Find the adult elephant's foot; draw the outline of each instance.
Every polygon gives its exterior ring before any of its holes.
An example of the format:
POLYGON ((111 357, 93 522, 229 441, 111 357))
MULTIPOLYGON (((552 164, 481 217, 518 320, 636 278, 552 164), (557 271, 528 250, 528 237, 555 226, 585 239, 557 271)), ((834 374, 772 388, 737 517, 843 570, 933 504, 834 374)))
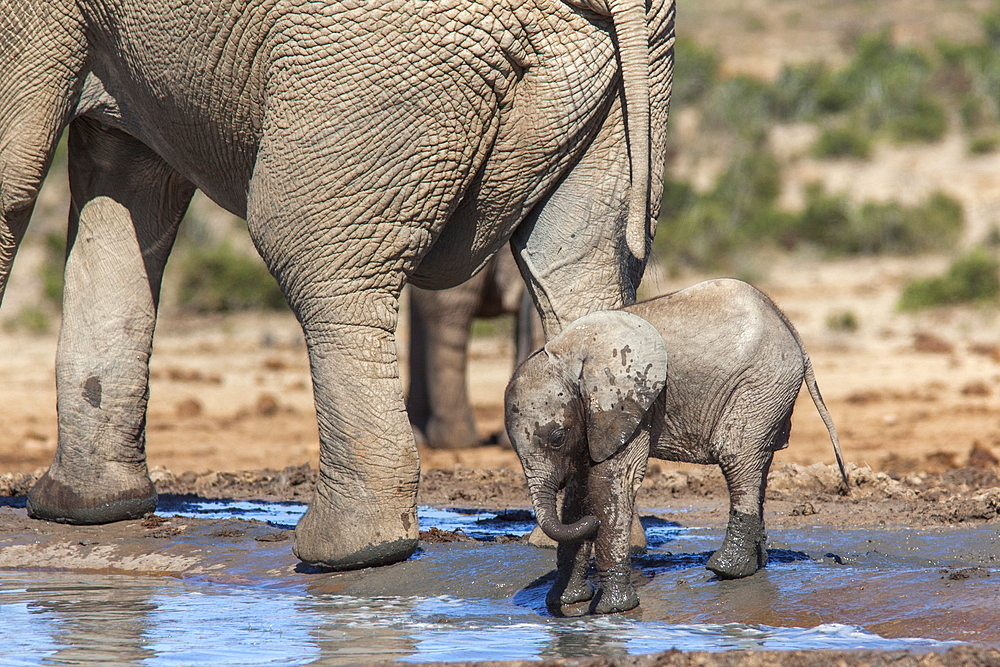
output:
POLYGON ((377 512, 371 507, 365 507, 363 513, 347 508, 336 508, 327 500, 317 494, 309 509, 296 526, 293 550, 296 556, 305 563, 326 569, 339 571, 386 565, 405 560, 413 554, 418 545, 418 529, 415 507, 384 508, 377 512))
POLYGON ((424 429, 427 446, 433 449, 454 449, 471 447, 476 445, 478 437, 472 420, 470 409, 467 419, 452 420, 448 421, 433 417, 428 421, 424 429))
POLYGON ((762 518, 756 516, 735 511, 730 514, 729 524, 722 547, 712 555, 707 564, 707 568, 721 578, 726 579, 742 578, 752 575, 767 564, 766 539, 762 518))
POLYGON ((591 613, 600 614, 617 613, 631 610, 639 605, 639 598, 631 582, 630 567, 626 564, 600 574, 600 584, 591 606, 591 613))
POLYGON ((144 471, 131 466, 105 464, 99 472, 82 477, 68 476, 50 468, 28 493, 27 508, 28 514, 33 518, 69 524, 101 524, 138 518, 155 510, 158 497, 152 483, 144 471))

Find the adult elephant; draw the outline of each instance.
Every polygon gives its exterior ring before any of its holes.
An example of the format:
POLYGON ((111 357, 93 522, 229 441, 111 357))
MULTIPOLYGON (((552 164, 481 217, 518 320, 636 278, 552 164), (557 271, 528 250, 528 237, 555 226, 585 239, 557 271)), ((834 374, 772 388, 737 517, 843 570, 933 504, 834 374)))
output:
POLYGON ((296 528, 295 554, 307 562, 338 570, 389 563, 408 557, 417 546, 416 496, 419 464, 404 406, 394 336, 402 284, 438 289, 462 283, 509 240, 548 336, 581 314, 630 302, 642 273, 657 207, 671 71, 674 8, 671 0, 654 0, 647 12, 638 0, 285 0, 194 0, 186 3, 161 0, 0 0, 0 293, 58 139, 67 125, 72 200, 62 326, 57 357, 59 444, 52 465, 28 495, 29 513, 36 518, 75 523, 101 523, 138 516, 156 507, 144 453, 148 366, 162 273, 181 217, 195 188, 247 221, 251 236, 302 325, 309 353, 321 442, 320 475, 313 503, 296 528))
POLYGON ((468 354, 473 320, 477 318, 494 318, 506 315, 515 315, 515 365, 545 343, 536 311, 527 295, 515 259, 509 251, 502 249, 490 261, 483 270, 461 285, 443 290, 411 289, 409 295, 409 387, 406 404, 408 415, 418 441, 434 449, 450 449, 473 446, 478 439, 467 383, 468 354))

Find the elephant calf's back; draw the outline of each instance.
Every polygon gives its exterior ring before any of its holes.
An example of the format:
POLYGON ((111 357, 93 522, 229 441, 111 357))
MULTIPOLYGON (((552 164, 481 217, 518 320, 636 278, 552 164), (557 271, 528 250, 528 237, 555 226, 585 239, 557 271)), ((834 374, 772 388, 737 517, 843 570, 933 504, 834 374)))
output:
POLYGON ((796 336, 783 315, 765 295, 748 284, 733 280, 718 280, 699 284, 682 291, 635 305, 626 309, 651 322, 663 336, 667 351, 667 382, 659 409, 662 413, 661 430, 654 429, 652 455, 663 459, 705 464, 718 463, 719 448, 734 440, 734 429, 747 438, 770 438, 788 418, 805 374, 804 355, 796 336))

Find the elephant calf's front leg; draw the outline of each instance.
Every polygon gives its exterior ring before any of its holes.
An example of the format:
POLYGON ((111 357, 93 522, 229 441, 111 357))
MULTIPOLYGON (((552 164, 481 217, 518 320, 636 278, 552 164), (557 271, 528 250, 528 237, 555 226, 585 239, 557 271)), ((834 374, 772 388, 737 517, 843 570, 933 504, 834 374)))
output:
MULTIPOLYGON (((621 462, 614 457, 593 466, 590 478, 592 509, 600 524, 594 546, 599 578, 598 589, 591 606, 592 613, 611 613, 627 611, 639 605, 639 599, 631 580, 630 540, 635 493, 632 482, 634 474, 623 473, 621 462)), ((641 480, 642 469, 638 473, 641 480)))
POLYGON ((546 596, 546 604, 551 609, 556 610, 563 606, 589 601, 594 597, 594 589, 586 578, 586 572, 591 546, 590 541, 559 544, 557 548, 557 567, 558 573, 556 581, 546 596))
MULTIPOLYGON (((557 548, 557 564, 558 576, 546 598, 547 606, 551 609, 557 609, 562 606, 570 605, 591 600, 594 596, 594 589, 586 577, 586 572, 593 542, 589 540, 560 543, 557 548)), ((587 480, 574 473, 565 490, 562 520, 570 525, 583 518, 587 513, 587 480)))

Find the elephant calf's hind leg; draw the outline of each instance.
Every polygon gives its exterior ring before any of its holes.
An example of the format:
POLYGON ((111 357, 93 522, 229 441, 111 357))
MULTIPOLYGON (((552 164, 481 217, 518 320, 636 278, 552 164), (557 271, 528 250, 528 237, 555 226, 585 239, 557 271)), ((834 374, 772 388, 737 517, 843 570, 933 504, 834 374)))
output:
POLYGON ((721 578, 730 579, 746 577, 755 573, 767 564, 766 537, 762 513, 762 507, 766 477, 772 454, 768 450, 759 456, 765 460, 741 461, 739 465, 728 461, 721 464, 730 494, 730 516, 722 547, 712 555, 707 564, 707 568, 721 578))

